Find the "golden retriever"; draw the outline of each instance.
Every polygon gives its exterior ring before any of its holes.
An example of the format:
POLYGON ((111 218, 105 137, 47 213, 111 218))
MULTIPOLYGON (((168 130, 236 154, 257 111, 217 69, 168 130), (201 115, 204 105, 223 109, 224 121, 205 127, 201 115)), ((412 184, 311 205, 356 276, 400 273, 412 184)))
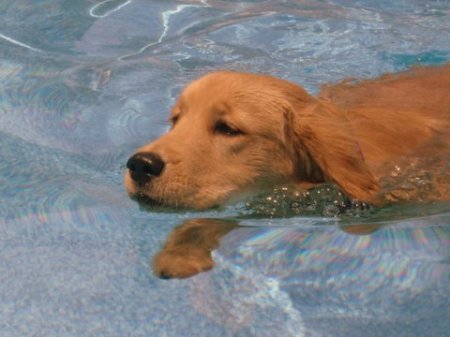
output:
MULTIPOLYGON (((298 85, 268 76, 233 72, 217 72, 206 75, 189 85, 183 92, 172 110, 171 117, 172 129, 160 138, 141 148, 129 159, 125 176, 125 185, 130 195, 145 198, 159 204, 202 209, 226 203, 263 190, 272 190, 276 185, 297 184, 301 189, 313 187, 324 182, 333 182, 350 197, 374 204, 404 200, 424 201, 450 200, 450 64, 439 67, 417 68, 403 73, 386 75, 378 79, 362 81, 348 81, 325 87, 315 99, 298 85)), ((171 233, 164 247, 154 258, 153 267, 156 274, 165 278, 190 276, 213 267, 211 251, 217 247, 221 237, 239 226, 236 222, 213 219, 189 219, 171 233)), ((349 234, 364 235, 378 229, 380 224, 342 227, 349 234)))
POLYGON ((386 75, 376 79, 359 82, 349 81, 325 87, 317 97, 313 97, 297 84, 265 75, 224 71, 207 74, 186 87, 173 107, 170 118, 172 129, 158 139, 142 147, 128 160, 125 181, 128 193, 133 196, 146 198, 158 204, 203 209, 232 202, 250 194, 270 189, 277 185, 295 184, 304 190, 325 182, 334 182, 347 196, 376 205, 399 200, 433 201, 450 199, 449 151, 450 147, 450 63, 444 66, 417 68, 402 73, 386 75))

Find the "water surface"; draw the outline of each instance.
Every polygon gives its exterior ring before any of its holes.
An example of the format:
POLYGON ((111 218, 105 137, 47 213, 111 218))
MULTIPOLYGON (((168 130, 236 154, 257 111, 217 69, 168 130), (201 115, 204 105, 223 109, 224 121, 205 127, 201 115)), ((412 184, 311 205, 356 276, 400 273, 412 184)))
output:
POLYGON ((174 227, 187 219, 199 217, 228 218, 242 214, 241 206, 204 212, 143 210, 126 196, 122 184, 123 164, 136 147, 167 131, 167 111, 182 87, 192 79, 211 70, 228 69, 267 73, 299 83, 314 94, 322 84, 347 77, 370 78, 386 72, 403 70, 414 64, 440 64, 450 61, 449 3, 445 1, 185 1, 110 0, 105 1, 5 0, 0 3, 0 285, 0 336, 384 336, 446 336, 450 330, 450 204, 402 205, 339 219, 319 213, 286 214, 278 209, 245 217, 242 227, 230 233, 214 253, 215 269, 186 280, 161 280, 153 276, 149 263, 174 227), (379 229, 367 235, 350 234, 341 227, 346 223, 380 224, 379 229))

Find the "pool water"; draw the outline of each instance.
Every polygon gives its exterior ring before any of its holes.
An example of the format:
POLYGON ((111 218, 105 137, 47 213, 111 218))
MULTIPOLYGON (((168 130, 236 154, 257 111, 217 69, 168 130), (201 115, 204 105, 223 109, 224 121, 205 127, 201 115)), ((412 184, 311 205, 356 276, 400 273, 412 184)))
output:
POLYGON ((387 72, 403 70, 415 64, 440 64, 450 61, 449 1, 353 1, 347 0, 305 1, 202 1, 94 0, 65 1, 2 0, 0 10, 0 336, 206 336, 427 336, 450 336, 450 204, 412 204, 375 209, 357 206, 343 216, 325 206, 299 211, 277 190, 271 198, 204 212, 142 208, 125 194, 122 182, 124 163, 136 148, 168 130, 167 113, 177 94, 187 82, 213 69, 228 69, 269 73, 301 84, 313 94, 323 84, 347 77, 368 78, 387 72), (162 280, 154 276, 149 262, 175 227, 192 218, 241 219, 242 226, 226 235, 213 255, 216 265, 213 270, 184 280, 162 280), (348 227, 358 225, 371 230, 357 232, 348 227))

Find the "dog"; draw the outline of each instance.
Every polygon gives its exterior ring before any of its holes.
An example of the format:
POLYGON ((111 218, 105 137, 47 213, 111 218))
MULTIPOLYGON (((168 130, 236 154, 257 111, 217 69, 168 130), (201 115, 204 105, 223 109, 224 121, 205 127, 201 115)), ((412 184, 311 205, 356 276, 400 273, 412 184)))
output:
POLYGON ((127 191, 133 197, 146 200, 159 205, 204 209, 235 202, 250 195, 282 185, 294 185, 301 189, 309 189, 325 182, 334 183, 347 196, 375 205, 401 201, 421 201, 450 200, 449 150, 450 146, 450 63, 442 66, 414 68, 402 73, 384 75, 380 78, 362 81, 348 80, 337 84, 324 86, 318 96, 314 97, 297 84, 267 75, 222 71, 207 74, 188 85, 180 95, 170 114, 171 130, 154 141, 138 149, 128 161, 124 179, 127 191))

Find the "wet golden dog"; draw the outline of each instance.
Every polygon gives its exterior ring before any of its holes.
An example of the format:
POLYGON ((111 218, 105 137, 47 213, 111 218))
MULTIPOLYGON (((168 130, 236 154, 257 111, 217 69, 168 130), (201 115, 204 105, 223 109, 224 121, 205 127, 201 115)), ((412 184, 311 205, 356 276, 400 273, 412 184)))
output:
POLYGON ((296 84, 269 76, 225 71, 211 73, 191 83, 181 94, 171 113, 172 129, 155 141, 140 148, 128 161, 125 184, 130 195, 147 198, 159 204, 202 209, 228 203, 253 193, 271 189, 274 185, 295 184, 302 188, 309 188, 324 182, 333 182, 350 197, 374 204, 381 204, 387 201, 419 199, 425 201, 450 199, 450 178, 448 171, 450 136, 450 64, 439 67, 417 68, 406 72, 361 82, 345 82, 324 88, 318 97, 313 97, 296 84), (406 178, 410 182, 409 187, 404 184, 406 178), (394 179, 401 180, 402 184, 396 184, 394 179), (415 186, 414 179, 421 182, 415 186))
MULTIPOLYGON (((172 130, 153 142, 140 148, 128 161, 125 182, 129 195, 145 198, 159 204, 202 209, 230 202, 253 193, 271 189, 278 185, 294 184, 302 188, 310 188, 325 182, 333 182, 350 197, 374 204, 404 200, 425 201, 450 200, 450 64, 440 67, 418 68, 403 73, 387 75, 377 79, 360 82, 349 81, 323 88, 318 97, 312 97, 298 85, 268 76, 231 72, 216 72, 207 75, 188 85, 171 111, 172 130)), ((191 276, 214 267, 210 252, 217 247, 222 236, 238 228, 238 223, 211 219, 190 219, 174 230, 161 251, 155 256, 153 265, 156 275, 166 278, 191 276)), ((343 227, 347 233, 364 235, 378 229, 380 225, 343 227)))

